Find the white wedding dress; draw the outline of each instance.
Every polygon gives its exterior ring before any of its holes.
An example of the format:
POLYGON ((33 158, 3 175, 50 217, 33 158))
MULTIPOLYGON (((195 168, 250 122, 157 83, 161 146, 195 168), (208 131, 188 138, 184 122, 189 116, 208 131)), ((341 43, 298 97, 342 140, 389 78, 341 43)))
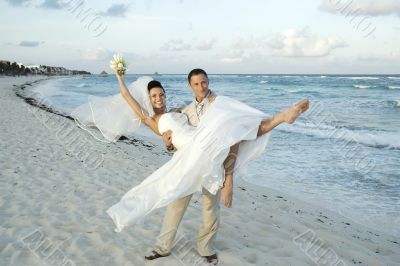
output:
MULTIPOLYGON (((70 114, 74 119, 78 126, 85 130, 98 140, 104 142, 115 142, 122 136, 130 136, 138 129, 141 124, 139 117, 135 115, 130 107, 120 93, 105 97, 100 97, 92 95, 88 96, 88 101, 74 109, 70 114)), ((150 117, 154 115, 148 94, 147 85, 152 79, 151 77, 144 76, 140 77, 129 85, 129 90, 131 94, 141 105, 143 109, 147 111, 150 117)))
POLYGON ((203 187, 213 194, 217 193, 224 181, 224 172, 223 163, 229 152, 231 146, 241 141, 234 171, 235 178, 243 174, 249 161, 254 159, 264 151, 268 141, 270 133, 257 137, 258 129, 261 121, 269 116, 268 115, 231 98, 218 95, 206 112, 202 116, 198 127, 189 126, 187 115, 173 112, 164 114, 159 119, 159 130, 161 134, 168 130, 172 130, 172 142, 177 149, 172 158, 138 185, 127 192, 118 203, 107 210, 107 212, 113 220, 116 226, 116 231, 120 232, 124 227, 135 223, 155 209, 168 205, 174 201, 197 191, 201 191, 203 187))

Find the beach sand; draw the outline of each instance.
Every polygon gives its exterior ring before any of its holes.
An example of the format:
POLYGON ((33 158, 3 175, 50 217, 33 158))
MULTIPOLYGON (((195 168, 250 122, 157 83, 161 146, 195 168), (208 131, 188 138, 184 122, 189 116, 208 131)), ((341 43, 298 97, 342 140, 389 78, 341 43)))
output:
MULTIPOLYGON (((201 223, 201 194, 195 194, 181 223, 176 243, 171 256, 146 263, 143 257, 151 251, 161 226, 165 208, 153 212, 140 224, 127 228, 121 233, 115 233, 113 223, 105 211, 119 200, 124 193, 142 180, 171 157, 159 142, 139 138, 131 141, 120 141, 114 144, 108 144, 97 141, 69 119, 30 105, 23 98, 16 96, 16 92, 22 90, 15 86, 29 82, 24 89, 28 94, 30 89, 40 77, 0 77, 0 111, 1 115, 0 146, 0 265, 200 265, 201 259, 196 251, 196 236, 201 223)), ((235 183, 233 209, 221 208, 221 224, 215 244, 222 265, 400 265, 400 240, 375 230, 364 227, 336 213, 306 203, 274 190, 255 186, 238 179, 235 183)))

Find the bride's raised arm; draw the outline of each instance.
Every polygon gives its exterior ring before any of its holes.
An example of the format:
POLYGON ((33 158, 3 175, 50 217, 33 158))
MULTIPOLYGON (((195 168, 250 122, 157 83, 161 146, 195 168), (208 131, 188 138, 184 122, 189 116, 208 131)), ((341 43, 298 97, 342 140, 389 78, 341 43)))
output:
POLYGON ((120 92, 122 96, 128 104, 139 119, 146 125, 155 133, 159 135, 161 135, 158 130, 158 126, 156 121, 154 118, 150 117, 146 110, 142 108, 135 98, 132 96, 127 87, 124 80, 124 75, 117 71, 116 70, 116 74, 120 90, 120 92))

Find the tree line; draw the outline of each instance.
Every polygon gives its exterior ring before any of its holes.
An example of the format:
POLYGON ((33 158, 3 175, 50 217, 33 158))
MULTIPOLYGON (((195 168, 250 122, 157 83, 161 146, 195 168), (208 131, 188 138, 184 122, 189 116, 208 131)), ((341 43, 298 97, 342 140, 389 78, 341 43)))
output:
POLYGON ((91 73, 86 71, 76 70, 70 70, 63 67, 57 67, 42 65, 30 67, 27 67, 22 64, 17 64, 19 63, 2 60, 0 62, 0 75, 8 75, 12 76, 23 75, 91 75, 91 73))

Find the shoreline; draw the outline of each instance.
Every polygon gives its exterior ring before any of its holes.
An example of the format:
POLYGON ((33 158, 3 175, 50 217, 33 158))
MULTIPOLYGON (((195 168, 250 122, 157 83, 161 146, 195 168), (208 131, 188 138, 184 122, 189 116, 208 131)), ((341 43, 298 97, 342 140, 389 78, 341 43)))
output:
MULTIPOLYGON (((101 165, 93 170, 80 163, 80 159, 59 140, 53 128, 36 122, 49 121, 62 121, 62 128, 69 126, 77 127, 69 117, 57 114, 35 102, 17 94, 18 86, 30 86, 24 83, 13 87, 10 83, 21 82, 21 78, 16 78, 4 86, 1 78, 2 119, 12 128, 5 128, 1 134, 1 146, 7 155, 1 155, 1 176, 5 183, 1 190, 0 207, 1 232, 0 245, 1 265, 21 265, 26 261, 36 265, 38 258, 34 246, 35 232, 52 242, 57 243, 62 254, 77 265, 110 264, 122 265, 130 263, 142 265, 144 256, 151 248, 159 231, 164 212, 164 207, 148 216, 145 224, 128 228, 120 234, 113 233, 112 221, 105 215, 105 210, 119 199, 133 183, 139 182, 169 158, 163 147, 155 144, 151 148, 139 145, 134 148, 123 141, 111 144, 99 143, 87 137, 87 146, 105 157, 101 165), (86 209, 82 209, 82 205, 88 205, 86 209), (10 142, 12 138, 19 141, 10 142)), ((234 186, 233 210, 221 208, 221 226, 216 242, 221 262, 226 265, 314 265, 329 257, 337 263, 364 265, 395 265, 400 259, 400 242, 385 234, 358 224, 338 214, 307 203, 269 188, 256 186, 238 178, 234 186)), ((193 241, 201 222, 201 206, 198 193, 192 200, 180 228, 181 237, 193 241)), ((157 265, 179 265, 176 256, 159 259, 157 265)), ((35 86, 40 80, 27 81, 35 86)), ((190 248, 188 253, 196 255, 195 249, 190 248)), ((86 134, 79 128, 80 133, 82 137, 86 134)), ((49 259, 39 256, 39 261, 49 259)))
MULTIPOLYGON (((41 109, 45 111, 68 119, 74 122, 74 118, 67 114, 62 113, 51 106, 46 105, 34 98, 25 94, 25 89, 29 86, 31 87, 35 85, 39 85, 39 83, 48 81, 52 79, 69 78, 65 76, 53 76, 50 77, 39 79, 32 82, 27 82, 23 84, 19 85, 12 85, 15 92, 15 95, 24 100, 28 104, 34 107, 41 109)), ((150 148, 154 148, 154 146, 145 144, 142 140, 134 138, 127 137, 122 135, 117 141, 124 141, 124 142, 135 146, 140 145, 150 148)))
POLYGON ((41 109, 50 113, 51 113, 64 117, 68 119, 73 120, 71 116, 63 114, 59 112, 50 106, 47 106, 38 102, 35 98, 24 95, 25 89, 27 86, 31 86, 38 85, 39 83, 53 79, 61 78, 61 76, 56 76, 54 77, 50 77, 37 80, 36 80, 32 82, 27 82, 18 86, 13 84, 14 88, 16 97, 17 96, 24 100, 26 103, 30 105, 41 109))

